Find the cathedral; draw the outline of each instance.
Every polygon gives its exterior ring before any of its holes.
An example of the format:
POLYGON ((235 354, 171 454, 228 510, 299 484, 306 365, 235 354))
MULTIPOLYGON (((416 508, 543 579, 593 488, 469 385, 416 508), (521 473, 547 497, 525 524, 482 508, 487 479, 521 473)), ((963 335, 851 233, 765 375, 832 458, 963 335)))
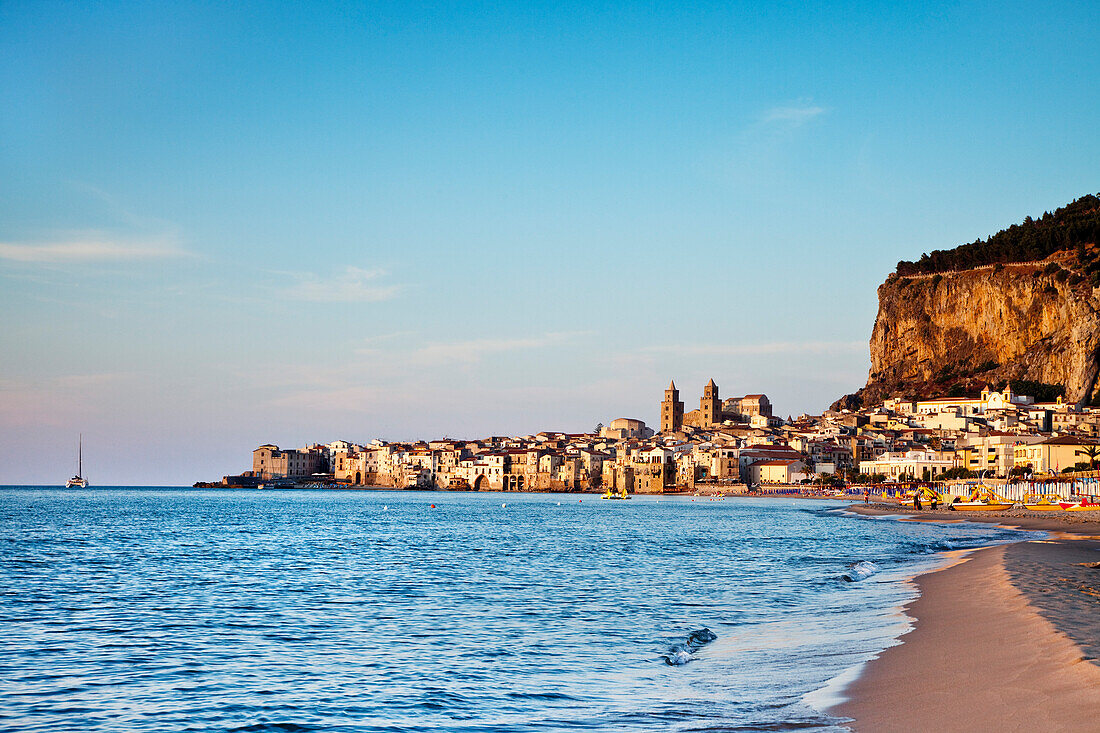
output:
POLYGON ((677 432, 685 425, 704 429, 717 427, 727 422, 744 424, 750 422, 754 416, 772 417, 772 406, 765 394, 753 394, 722 401, 719 396, 719 389, 712 378, 704 387, 699 409, 684 413, 684 402, 679 400, 679 393, 673 381, 665 391, 664 399, 661 404, 661 433, 677 432))

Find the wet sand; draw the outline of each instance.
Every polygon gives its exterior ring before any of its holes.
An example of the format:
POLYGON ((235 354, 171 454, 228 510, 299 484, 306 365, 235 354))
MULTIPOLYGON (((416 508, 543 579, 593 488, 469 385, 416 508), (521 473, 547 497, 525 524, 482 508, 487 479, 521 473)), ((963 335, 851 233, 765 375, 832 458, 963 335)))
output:
MULTIPOLYGON (((1085 564, 1100 563, 1100 522, 1075 515, 1051 516, 1034 512, 977 516, 946 511, 915 513, 916 521, 984 521, 1051 532, 1051 539, 999 546, 975 551, 948 568, 916 578, 921 596, 905 609, 915 620, 913 630, 867 665, 862 674, 846 691, 848 701, 829 711, 855 720, 850 724, 855 731, 1082 731, 1100 728, 1100 569, 1085 564)), ((908 510, 891 506, 852 507, 862 514, 898 514, 908 510)))

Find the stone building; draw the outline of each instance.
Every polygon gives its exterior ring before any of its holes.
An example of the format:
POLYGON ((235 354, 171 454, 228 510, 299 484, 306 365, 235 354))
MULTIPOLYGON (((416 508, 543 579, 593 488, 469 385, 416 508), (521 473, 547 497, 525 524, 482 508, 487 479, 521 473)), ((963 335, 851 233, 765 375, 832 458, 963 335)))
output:
POLYGON ((291 478, 308 477, 323 470, 325 461, 321 451, 297 450, 280 450, 277 445, 265 444, 253 451, 253 474, 263 479, 278 478, 291 478))
POLYGON ((772 417, 772 405, 765 394, 751 394, 743 397, 726 399, 723 405, 723 410, 731 418, 739 422, 751 422, 752 416, 772 417))
POLYGON ((602 428, 600 432, 600 438, 617 440, 636 439, 647 439, 653 435, 653 430, 647 427, 643 421, 629 418, 619 418, 614 420, 607 426, 602 428))

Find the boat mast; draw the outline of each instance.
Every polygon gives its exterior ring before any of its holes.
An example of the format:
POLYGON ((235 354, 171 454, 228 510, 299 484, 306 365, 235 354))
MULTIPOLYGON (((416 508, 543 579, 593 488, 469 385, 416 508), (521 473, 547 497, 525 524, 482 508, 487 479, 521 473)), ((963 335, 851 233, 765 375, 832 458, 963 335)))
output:
POLYGON ((78 445, 78 471, 77 475, 82 477, 82 434, 79 434, 78 445))

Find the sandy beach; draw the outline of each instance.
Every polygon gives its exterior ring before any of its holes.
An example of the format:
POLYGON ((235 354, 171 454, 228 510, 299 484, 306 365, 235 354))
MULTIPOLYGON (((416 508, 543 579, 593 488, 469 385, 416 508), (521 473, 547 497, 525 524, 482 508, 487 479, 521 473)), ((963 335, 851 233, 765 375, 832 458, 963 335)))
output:
POLYGON ((936 510, 923 509, 918 511, 909 506, 894 504, 873 503, 848 506, 847 511, 871 516, 880 515, 898 516, 911 521, 958 522, 965 521, 989 523, 1011 528, 1027 529, 1070 534, 1100 539, 1100 512, 1042 512, 1023 510, 995 512, 936 510))
MULTIPOLYGON (((980 521, 1051 532, 1050 538, 973 551, 948 568, 916 578, 920 596, 905 611, 915 619, 913 630, 871 662, 846 692, 847 701, 830 712, 855 720, 850 725, 855 731, 1096 731, 1100 715, 1100 569, 1087 566, 1100 561, 1100 522, 1075 516, 1052 516, 1029 513, 974 516, 945 511, 910 512, 909 521, 980 521)), ((873 504, 851 508, 863 514, 901 514, 906 509, 873 504)))

